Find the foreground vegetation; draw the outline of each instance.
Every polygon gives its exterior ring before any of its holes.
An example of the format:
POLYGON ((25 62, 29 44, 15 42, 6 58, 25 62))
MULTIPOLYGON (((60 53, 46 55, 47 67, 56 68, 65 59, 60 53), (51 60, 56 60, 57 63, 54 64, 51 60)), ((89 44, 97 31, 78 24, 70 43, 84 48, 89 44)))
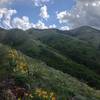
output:
POLYGON ((2 98, 6 97, 6 100, 11 97, 7 96, 9 97, 6 96, 9 95, 14 98, 15 96, 19 100, 23 98, 25 98, 25 100, 57 100, 63 100, 61 99, 68 100, 66 99, 70 100, 75 98, 81 100, 99 100, 100 98, 99 94, 100 92, 93 89, 89 87, 85 84, 81 82, 67 74, 65 74, 60 71, 55 70, 49 67, 44 63, 38 60, 33 59, 26 56, 20 52, 10 48, 1 44, 0 45, 0 51, 1 49, 0 55, 4 55, 2 56, 0 56, 0 78, 1 79, 0 84, 0 89, 1 93, 0 94, 4 94, 1 96, 5 95, 2 98))
MULTIPOLYGON (((62 31, 54 29, 48 30, 40 30, 32 29, 25 31, 20 30, 18 29, 8 30, 0 29, 0 100, 54 100, 99 100, 100 98, 100 61, 100 52, 98 47, 91 42, 85 41, 77 36, 78 35, 80 36, 80 34, 75 35, 73 35, 74 33, 72 29, 72 34, 69 34, 68 31, 62 31)), ((95 29, 91 29, 93 32, 97 32, 97 30, 93 31, 95 29)), ((93 37, 95 38, 100 35, 97 35, 98 33, 95 34, 98 36, 93 37)), ((75 30, 75 34, 78 32, 80 31, 76 31, 75 30)), ((90 31, 85 31, 88 32, 92 32, 90 31)), ((99 40, 97 43, 98 43, 99 46, 99 40)))

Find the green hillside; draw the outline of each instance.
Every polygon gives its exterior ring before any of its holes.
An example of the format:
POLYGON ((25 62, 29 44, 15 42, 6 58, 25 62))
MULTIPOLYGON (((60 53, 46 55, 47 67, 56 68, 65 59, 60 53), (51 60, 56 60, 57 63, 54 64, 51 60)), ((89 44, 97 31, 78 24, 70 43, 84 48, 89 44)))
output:
POLYGON ((62 54, 81 64, 83 64, 87 66, 91 69, 96 70, 96 72, 100 74, 100 67, 99 69, 100 64, 99 59, 100 61, 100 54, 99 49, 95 48, 94 46, 98 45, 99 42, 95 44, 95 42, 100 40, 99 38, 100 38, 99 30, 94 29, 90 27, 84 26, 68 32, 68 31, 52 30, 51 31, 47 30, 41 30, 41 32, 39 31, 38 33, 38 30, 36 35, 36 32, 32 31, 32 29, 30 30, 28 30, 28 34, 31 34, 31 36, 34 36, 41 41, 47 45, 48 45, 53 48, 57 50, 62 54), (89 42, 87 41, 91 41, 91 43, 89 42), (93 39, 90 38, 93 37, 93 39), (80 38, 85 38, 83 39, 80 38), (68 36, 69 35, 71 36, 68 36))
POLYGON ((94 28, 87 26, 83 26, 81 27, 80 27, 76 29, 70 31, 69 34, 67 33, 69 32, 64 32, 66 33, 69 35, 74 36, 72 37, 76 37, 81 40, 85 41, 94 46, 97 48, 99 48, 100 46, 100 30, 98 30, 94 28))
MULTIPOLYGON (((83 63, 80 63, 74 59, 73 60, 71 56, 67 56, 63 54, 66 53, 67 53, 67 49, 63 48, 65 49, 59 50, 62 52, 60 52, 55 48, 48 44, 46 45, 42 43, 38 40, 34 40, 34 38, 28 33, 21 30, 15 29, 12 30, 7 31, 9 32, 5 32, 5 36, 3 37, 1 41, 2 43, 10 46, 16 49, 21 51, 22 52, 26 55, 31 57, 34 58, 41 60, 47 64, 49 66, 54 68, 58 70, 60 70, 73 76, 74 77, 78 78, 80 81, 84 82, 93 87, 98 88, 96 89, 100 88, 100 75, 98 75, 97 71, 99 71, 98 65, 94 68, 91 67, 93 66, 86 67, 88 66, 83 65, 83 63), (66 50, 66 52, 61 51, 63 50, 66 50)), ((51 35, 50 33, 46 33, 44 34, 49 34, 43 39, 47 40, 49 37, 54 38, 49 40, 50 42, 48 43, 52 43, 52 44, 60 47, 61 45, 58 45, 56 41, 55 43, 56 39, 58 41, 58 43, 60 43, 63 45, 62 46, 66 47, 68 46, 61 42, 62 41, 60 40, 65 38, 67 41, 64 43, 67 43, 69 41, 71 44, 69 45, 73 48, 69 48, 70 51, 75 50, 75 46, 73 44, 73 41, 75 41, 75 40, 68 38, 70 37, 63 36, 62 38, 62 34, 61 37, 60 34, 55 32, 51 35), (51 42, 52 39, 55 42, 53 43, 51 42), (55 38, 58 37, 60 38, 57 39, 55 38), (55 35, 56 34, 57 34, 59 35, 55 35)), ((77 47, 76 50, 79 50, 75 54, 79 54, 78 55, 74 55, 74 52, 74 51, 71 52, 71 54, 73 53, 73 56, 77 57, 78 56, 82 59, 82 61, 86 60, 86 59, 88 57, 91 62, 89 64, 91 64, 92 61, 90 59, 92 53, 89 54, 89 56, 87 55, 88 56, 85 59, 84 54, 82 54, 81 51, 83 47, 86 48, 88 47, 84 44, 82 48, 81 47, 80 51, 77 47), (82 55, 81 57, 81 53, 82 55)), ((95 52, 93 48, 93 51, 90 47, 91 52, 92 52, 94 53, 93 56, 95 56, 95 52)), ((76 38, 76 41, 74 43, 78 43, 76 38)), ((2 33, 1 31, 1 37, 4 32, 2 33)), ((44 31, 46 30, 42 30, 40 31, 44 31)), ((84 49, 88 51, 90 50, 84 49)), ((37 34, 38 36, 38 31, 37 34)), ((79 44, 74 44, 77 45, 79 44)), ((69 52, 68 54, 70 54, 69 52)), ((94 62, 93 64, 95 64, 94 62)), ((96 66, 97 64, 98 64, 97 62, 96 66)), ((34 34, 33 35, 34 37, 34 34)))
MULTIPOLYGON (((99 100, 100 96, 99 95, 99 91, 96 91, 89 87, 87 85, 80 82, 76 79, 67 74, 65 74, 60 71, 55 70, 49 67, 44 63, 38 60, 36 60, 26 56, 20 52, 7 46, 0 44, 0 80, 0 89, 6 89, 5 91, 1 90, 0 91, 2 91, 0 94, 7 92, 8 89, 12 90, 16 85, 17 89, 19 86, 21 90, 23 88, 27 90, 24 92, 28 92, 32 93, 32 96, 26 97, 24 98, 29 98, 24 100, 48 100, 50 99, 44 99, 43 93, 40 97, 41 97, 41 99, 39 98, 38 93, 38 91, 36 95, 35 93, 36 91, 34 90, 39 89, 37 90, 42 89, 48 92, 47 98, 49 98, 49 92, 53 91, 55 98, 57 98, 57 100, 63 100, 61 99, 67 100, 71 100, 71 98, 75 98, 81 100, 99 100), (1 87, 2 85, 4 88, 1 87)), ((7 98, 6 93, 4 96, 6 96, 5 99, 7 100, 7 98)), ((4 98, 3 95, 1 98, 4 98)), ((50 100, 52 100, 52 96, 51 98, 50 100)))
POLYGON ((18 100, 72 100, 99 100, 100 98, 100 61, 99 63, 100 57, 100 51, 93 44, 86 41, 70 34, 69 36, 70 32, 66 31, 62 31, 55 29, 42 30, 30 29, 26 31, 21 30, 17 29, 8 30, 0 29, 0 99, 3 100, 15 100, 17 99, 12 99, 9 97, 15 98, 16 96, 18 100))
POLYGON ((99 69, 100 64, 99 59, 100 61, 100 54, 99 50, 98 50, 92 46, 91 46, 88 44, 74 38, 68 36, 60 35, 49 35, 51 36, 47 36, 40 38, 40 42, 41 41, 46 44, 55 49, 59 51, 58 52, 66 56, 67 57, 68 57, 77 62, 81 64, 85 65, 89 68, 94 70, 98 73, 100 74, 100 67, 99 69))

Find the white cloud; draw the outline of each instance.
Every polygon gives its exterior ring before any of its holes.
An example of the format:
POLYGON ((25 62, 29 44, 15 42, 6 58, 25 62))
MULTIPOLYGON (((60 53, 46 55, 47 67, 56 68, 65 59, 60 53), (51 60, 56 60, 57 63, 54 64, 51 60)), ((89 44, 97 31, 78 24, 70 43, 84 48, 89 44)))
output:
POLYGON ((50 25, 49 28, 54 28, 58 27, 54 24, 52 25, 50 25))
POLYGON ((50 17, 47 11, 47 6, 45 4, 42 8, 41 6, 40 12, 40 16, 44 19, 46 20, 50 17))
POLYGON ((43 6, 44 4, 49 2, 51 0, 32 0, 35 6, 43 6))
POLYGON ((22 18, 17 17, 12 20, 12 26, 13 28, 17 28, 21 29, 26 30, 33 27, 33 23, 30 22, 28 17, 27 16, 23 16, 22 18))
POLYGON ((67 21, 66 16, 69 16, 70 18, 71 14, 70 13, 66 11, 61 11, 63 12, 57 13, 57 19, 59 19, 59 23, 66 23, 67 21))
POLYGON ((46 26, 48 25, 44 25, 46 24, 42 21, 40 20, 39 19, 37 23, 32 23, 29 18, 30 17, 25 16, 19 17, 14 17, 14 15, 18 12, 14 9, 0 8, 0 27, 7 29, 17 28, 20 29, 26 30, 30 28, 43 29, 54 28, 58 27, 54 24, 46 26))
POLYGON ((48 29, 48 28, 43 22, 39 20, 36 24, 33 24, 33 28, 40 29, 48 29))
POLYGON ((48 29, 48 27, 41 21, 40 20, 36 23, 35 24, 29 21, 29 18, 27 16, 23 16, 22 18, 17 17, 13 19, 12 23, 12 27, 15 28, 26 30, 30 28, 43 29, 48 29))
POLYGON ((69 26, 64 26, 59 29, 63 30, 70 30, 69 26))
POLYGON ((11 19, 12 15, 17 13, 17 11, 13 9, 14 10, 10 9, 9 10, 6 8, 1 8, 0 11, 0 26, 5 27, 3 28, 7 28, 7 29, 12 27, 11 24, 11 19))
POLYGON ((43 22, 39 20, 38 22, 34 24, 35 23, 30 22, 29 18, 26 16, 22 16, 21 18, 19 17, 12 17, 13 15, 17 13, 17 11, 13 9, 1 8, 0 9, 0 27, 7 29, 16 28, 17 28, 21 29, 26 30, 30 28, 45 29, 49 28, 43 23, 43 22))
POLYGON ((73 6, 75 7, 71 7, 73 8, 69 11, 65 10, 67 11, 64 11, 57 13, 57 19, 59 20, 60 24, 67 24, 65 25, 73 28, 75 28, 83 25, 87 25, 92 26, 98 28, 100 28, 100 21, 99 23, 100 17, 100 0, 90 0, 92 1, 88 0, 76 0, 76 5, 73 6))

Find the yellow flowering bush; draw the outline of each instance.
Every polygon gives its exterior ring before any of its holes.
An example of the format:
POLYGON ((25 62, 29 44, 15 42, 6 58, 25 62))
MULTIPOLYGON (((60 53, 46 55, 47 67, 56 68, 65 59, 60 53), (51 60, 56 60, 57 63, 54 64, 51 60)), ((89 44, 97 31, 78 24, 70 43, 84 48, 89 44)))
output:
POLYGON ((9 58, 12 63, 11 66, 15 65, 13 66, 15 66, 13 70, 15 72, 19 71, 23 73, 27 73, 28 71, 28 65, 25 60, 24 57, 23 57, 19 55, 18 54, 16 51, 17 50, 9 50, 8 53, 8 60, 9 58))
POLYGON ((18 98, 18 100, 23 100, 20 98, 18 98))
POLYGON ((29 93, 25 93, 25 96, 26 100, 57 100, 56 94, 53 92, 47 91, 41 88, 36 88, 34 91, 34 89, 30 92, 29 93))
POLYGON ((41 88, 36 88, 35 93, 35 95, 43 99, 44 100, 56 100, 56 94, 53 92, 47 91, 41 88))
POLYGON ((8 51, 8 57, 12 59, 16 59, 17 55, 17 54, 16 50, 12 49, 8 51))

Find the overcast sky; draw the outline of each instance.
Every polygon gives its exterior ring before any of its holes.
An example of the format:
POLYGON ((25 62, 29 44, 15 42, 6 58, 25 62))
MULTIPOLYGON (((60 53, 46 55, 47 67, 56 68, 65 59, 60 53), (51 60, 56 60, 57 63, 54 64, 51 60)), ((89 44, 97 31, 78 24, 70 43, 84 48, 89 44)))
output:
POLYGON ((100 29, 100 0, 0 0, 0 27, 7 29, 16 28, 22 29, 25 30, 30 28, 45 29, 52 28, 56 28, 64 30, 68 30, 74 28, 86 25, 95 27, 100 29))

